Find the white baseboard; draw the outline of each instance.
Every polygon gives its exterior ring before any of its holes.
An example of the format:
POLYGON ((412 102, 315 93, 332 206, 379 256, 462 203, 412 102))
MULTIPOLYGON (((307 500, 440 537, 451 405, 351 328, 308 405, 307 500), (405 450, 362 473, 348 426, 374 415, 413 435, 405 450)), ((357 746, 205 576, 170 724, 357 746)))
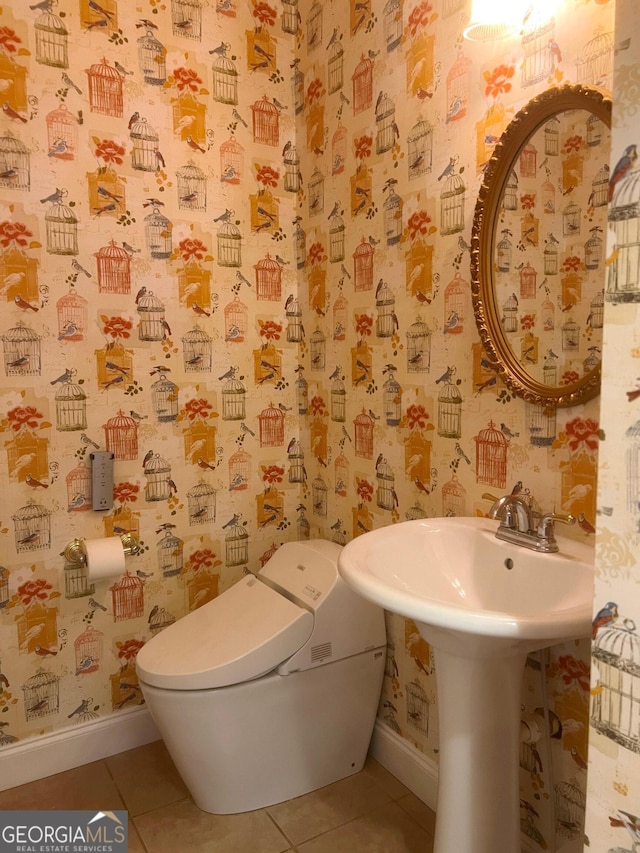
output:
POLYGON ((435 762, 418 751, 378 718, 375 725, 369 753, 420 799, 434 811, 437 809, 438 768, 435 762))
POLYGON ((147 708, 139 708, 121 712, 93 721, 76 725, 48 734, 31 738, 0 749, 0 791, 40 779, 159 739, 160 735, 147 708))

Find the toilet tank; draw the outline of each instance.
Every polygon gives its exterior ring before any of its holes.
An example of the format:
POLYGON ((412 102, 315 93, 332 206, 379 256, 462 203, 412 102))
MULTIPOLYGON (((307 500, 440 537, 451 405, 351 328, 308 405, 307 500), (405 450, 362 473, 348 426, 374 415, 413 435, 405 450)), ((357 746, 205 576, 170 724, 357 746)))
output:
POLYGON ((374 649, 381 649, 387 644, 383 609, 359 596, 348 587, 338 573, 337 562, 342 546, 326 540, 284 543, 257 575, 259 579, 292 601, 310 611, 315 618, 311 636, 298 651, 279 666, 277 672, 282 675, 309 669, 374 649))

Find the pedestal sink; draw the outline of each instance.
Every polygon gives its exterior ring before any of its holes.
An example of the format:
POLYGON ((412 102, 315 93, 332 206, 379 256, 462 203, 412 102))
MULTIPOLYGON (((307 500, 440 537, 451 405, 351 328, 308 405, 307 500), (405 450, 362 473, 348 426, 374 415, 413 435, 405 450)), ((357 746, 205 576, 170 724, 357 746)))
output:
POLYGON ((434 853, 520 853, 519 797, 519 742, 521 682, 527 653, 570 639, 589 635, 592 612, 593 584, 593 549, 558 535, 559 553, 542 554, 496 539, 497 521, 476 517, 416 520, 388 526, 359 536, 344 547, 339 558, 339 572, 353 590, 388 610, 414 620, 434 651, 440 739, 438 797, 434 853))

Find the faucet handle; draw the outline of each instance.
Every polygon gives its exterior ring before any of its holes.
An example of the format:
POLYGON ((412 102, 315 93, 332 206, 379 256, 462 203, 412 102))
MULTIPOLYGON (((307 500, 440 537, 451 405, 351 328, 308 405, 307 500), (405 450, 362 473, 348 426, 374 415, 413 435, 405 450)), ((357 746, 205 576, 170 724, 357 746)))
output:
POLYGON ((554 523, 558 522, 571 525, 576 523, 576 517, 568 513, 564 514, 551 512, 542 515, 539 520, 538 527, 538 537, 545 539, 554 539, 554 523))

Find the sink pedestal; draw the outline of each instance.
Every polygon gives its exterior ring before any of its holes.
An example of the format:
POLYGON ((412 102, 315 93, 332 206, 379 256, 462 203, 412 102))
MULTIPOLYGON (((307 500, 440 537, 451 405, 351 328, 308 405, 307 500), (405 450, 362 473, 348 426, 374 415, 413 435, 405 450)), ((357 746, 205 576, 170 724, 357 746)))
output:
MULTIPOLYGON (((440 649, 434 644, 437 690, 440 752, 439 757, 438 797, 434 853, 520 853, 519 780, 519 749, 521 686, 526 654, 520 653, 508 657, 466 658, 440 649)), ((429 642, 430 626, 421 626, 420 630, 429 642)))

